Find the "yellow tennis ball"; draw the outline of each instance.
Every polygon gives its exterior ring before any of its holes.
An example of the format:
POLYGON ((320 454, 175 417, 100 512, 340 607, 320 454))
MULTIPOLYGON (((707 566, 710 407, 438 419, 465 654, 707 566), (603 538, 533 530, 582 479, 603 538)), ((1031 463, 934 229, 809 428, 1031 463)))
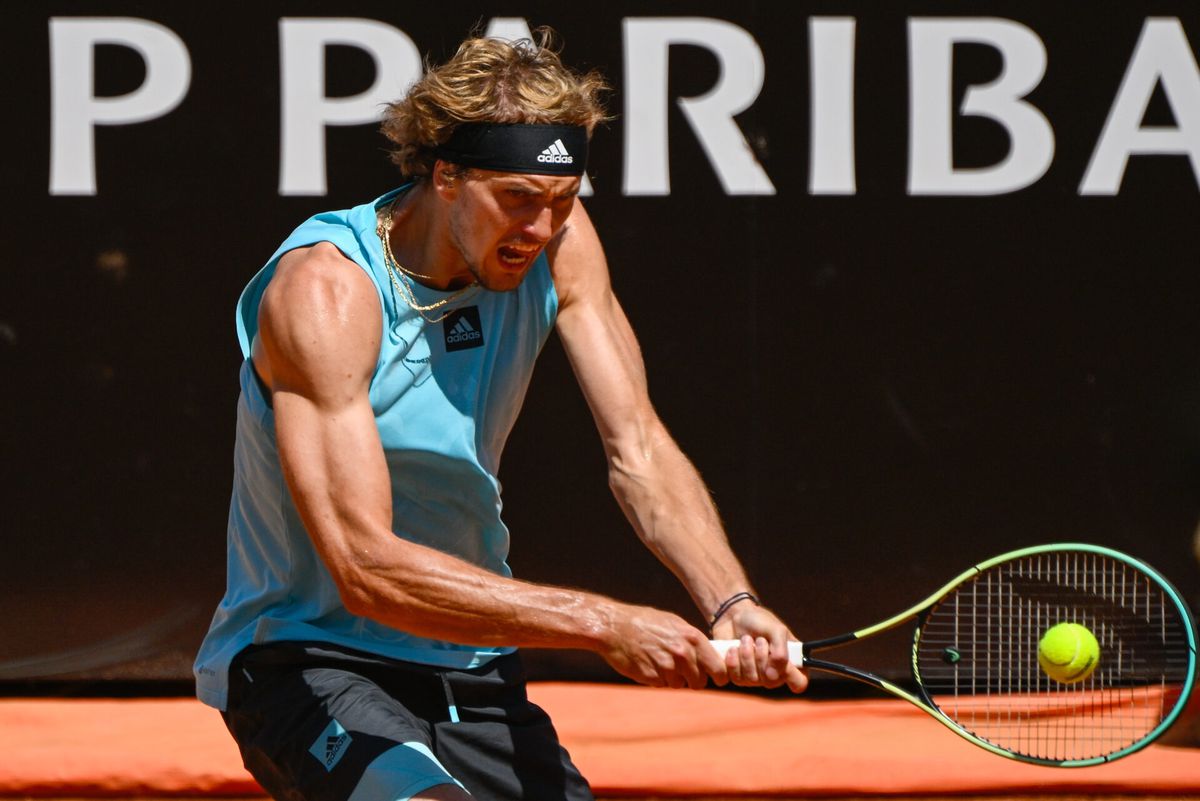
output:
POLYGON ((1038 649, 1038 661, 1044 672, 1057 682, 1068 684, 1080 681, 1090 676, 1099 663, 1100 649, 1096 638, 1088 628, 1078 623, 1067 622, 1055 625, 1046 631, 1040 641, 1038 649))

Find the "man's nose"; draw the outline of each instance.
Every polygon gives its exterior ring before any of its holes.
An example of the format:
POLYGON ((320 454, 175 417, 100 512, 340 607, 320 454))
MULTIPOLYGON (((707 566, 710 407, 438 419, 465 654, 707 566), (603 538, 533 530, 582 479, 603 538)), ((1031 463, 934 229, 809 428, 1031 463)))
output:
POLYGON ((524 228, 527 235, 542 243, 547 242, 553 234, 553 217, 551 208, 543 207, 538 210, 528 219, 524 228))

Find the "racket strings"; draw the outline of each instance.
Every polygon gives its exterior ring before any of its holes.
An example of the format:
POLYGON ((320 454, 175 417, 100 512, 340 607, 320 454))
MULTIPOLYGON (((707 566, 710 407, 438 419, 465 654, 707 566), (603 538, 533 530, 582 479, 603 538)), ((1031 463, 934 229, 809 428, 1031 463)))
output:
POLYGON ((955 724, 998 747, 1029 757, 1055 761, 1092 759, 1128 749, 1151 734, 1176 709, 1192 663, 1185 619, 1160 585, 1134 567, 1101 554, 1086 552, 1059 552, 1032 555, 993 566, 958 587, 929 612, 918 633, 914 655, 918 679, 930 699, 955 724), (1038 644, 1045 630, 1060 622, 1078 622, 1093 632, 1101 649, 1098 666, 1087 678, 1068 684, 1052 680, 1038 665, 1038 644))

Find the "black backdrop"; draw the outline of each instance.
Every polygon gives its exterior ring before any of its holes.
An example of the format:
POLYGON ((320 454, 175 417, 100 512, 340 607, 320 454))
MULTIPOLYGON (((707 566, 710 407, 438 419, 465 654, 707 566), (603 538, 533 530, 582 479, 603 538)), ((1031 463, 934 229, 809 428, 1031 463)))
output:
MULTIPOLYGON (((1147 18, 1178 19, 1193 44, 1200 35, 1200 16, 1189 2, 990 2, 970 4, 970 13, 1015 21, 1042 39, 1047 72, 1028 98, 1052 124, 1056 151, 1045 175, 1024 189, 994 195, 909 194, 910 20, 964 14, 963 3, 608 3, 565 10, 562 2, 441 3, 434 9, 364 1, 181 5, 112 0, 42 4, 8 11, 0 60, 4 70, 4 259, 0 271, 0 369, 2 416, 0 680, 188 678, 191 657, 221 592, 238 359, 232 312, 238 290, 298 221, 321 209, 346 207, 386 191, 395 181, 373 124, 327 128, 327 195, 280 196, 280 17, 372 18, 405 31, 422 52, 441 59, 476 22, 500 15, 554 26, 565 37, 567 62, 608 73, 616 119, 595 136, 588 206, 606 243, 616 289, 640 335, 657 409, 706 477, 760 592, 805 637, 833 634, 889 615, 979 558, 1044 541, 1084 540, 1121 548, 1152 562, 1194 599, 1200 584, 1192 549, 1200 471, 1200 336, 1196 174, 1186 154, 1133 155, 1116 194, 1082 196, 1078 190, 1147 18), (728 195, 679 106, 669 104, 671 193, 654 197, 623 193, 626 17, 720 18, 752 34, 765 61, 763 90, 736 121, 774 187, 773 195, 728 195), (179 107, 152 120, 95 128, 96 194, 72 195, 51 191, 51 18, 146 18, 174 31, 190 53, 191 83, 179 107), (809 17, 855 19, 855 193, 841 196, 810 193, 809 17)), ((581 586, 699 616, 669 574, 640 547, 605 488, 605 463, 589 417, 557 342, 549 345, 501 468, 514 571, 524 578, 581 586)), ((1005 159, 1011 139, 998 121, 954 115, 954 166, 985 168, 1005 159)), ((694 97, 712 88, 722 67, 704 46, 671 47, 669 96, 694 97)), ((128 46, 97 47, 94 95, 120 97, 147 78, 142 59, 128 46)), ((327 95, 352 96, 372 85, 375 66, 362 49, 328 48, 327 95)), ((996 48, 968 43, 954 49, 954 105, 1005 67, 996 48)), ((1141 124, 1180 128, 1198 152, 1194 97, 1157 87, 1141 124)), ((865 664, 893 674, 903 662, 867 646, 865 664)), ((591 668, 564 655, 544 661, 548 676, 591 668)))

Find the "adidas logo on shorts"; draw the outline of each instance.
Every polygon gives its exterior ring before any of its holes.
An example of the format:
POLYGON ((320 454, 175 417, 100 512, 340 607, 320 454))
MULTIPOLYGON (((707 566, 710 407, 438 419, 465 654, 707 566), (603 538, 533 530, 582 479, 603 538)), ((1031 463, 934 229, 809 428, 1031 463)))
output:
POLYGON ((318 760, 327 771, 332 771, 344 755, 352 740, 351 736, 336 719, 333 719, 308 750, 312 756, 318 760))
POLYGON ((561 139, 557 139, 551 145, 543 150, 537 157, 537 161, 544 163, 572 164, 574 160, 565 147, 561 139))
POLYGON ((325 764, 328 766, 335 764, 342 751, 350 740, 350 736, 347 732, 337 736, 330 736, 326 738, 326 747, 325 764))

